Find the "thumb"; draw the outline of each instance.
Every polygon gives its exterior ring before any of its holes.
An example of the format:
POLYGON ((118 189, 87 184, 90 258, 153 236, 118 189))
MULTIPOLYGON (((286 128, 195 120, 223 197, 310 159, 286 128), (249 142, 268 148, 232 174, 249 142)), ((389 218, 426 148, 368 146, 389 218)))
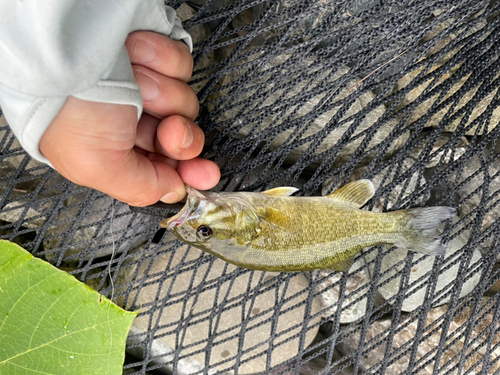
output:
POLYGON ((174 203, 179 201, 184 197, 186 193, 184 184, 181 178, 173 167, 163 161, 153 161, 133 149, 122 156, 118 156, 118 160, 102 160, 100 171, 105 177, 97 179, 92 187, 110 195, 119 200, 135 206, 145 206, 155 203, 160 200, 166 203, 174 203))
POLYGON ((137 113, 134 107, 120 105, 90 102, 70 97, 61 111, 45 132, 39 144, 40 151, 64 177, 78 184, 94 188, 131 205, 142 206, 152 204, 161 199, 169 203, 177 202, 185 196, 184 183, 173 167, 163 160, 151 160, 134 147, 137 124, 137 113))

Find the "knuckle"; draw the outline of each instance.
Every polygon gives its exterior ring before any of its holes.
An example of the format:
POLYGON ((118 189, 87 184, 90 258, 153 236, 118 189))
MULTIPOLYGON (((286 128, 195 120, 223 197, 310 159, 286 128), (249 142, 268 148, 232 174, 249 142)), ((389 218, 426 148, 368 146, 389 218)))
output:
POLYGON ((142 207, 154 204, 154 203, 158 202, 161 197, 157 194, 151 194, 151 191, 147 190, 147 191, 140 192, 131 197, 128 197, 122 200, 126 202, 126 203, 133 206, 142 207))
POLYGON ((130 55, 133 51, 135 44, 135 42, 139 35, 140 35, 138 31, 136 31, 131 33, 127 36, 127 37, 125 41, 125 46, 129 54, 130 55))
POLYGON ((194 66, 194 61, 191 55, 192 54, 189 54, 189 58, 187 60, 187 68, 186 66, 187 71, 186 76, 187 74, 187 80, 189 80, 191 78, 194 66))
POLYGON ((189 108, 189 117, 192 121, 193 120, 198 116, 199 108, 199 103, 198 98, 195 92, 190 88, 189 88, 187 100, 187 103, 190 103, 189 108))
POLYGON ((178 42, 181 44, 177 44, 177 59, 176 57, 177 63, 177 74, 181 77, 186 81, 191 78, 194 62, 192 56, 187 47, 183 42, 178 42), (184 49, 181 45, 185 45, 184 49))

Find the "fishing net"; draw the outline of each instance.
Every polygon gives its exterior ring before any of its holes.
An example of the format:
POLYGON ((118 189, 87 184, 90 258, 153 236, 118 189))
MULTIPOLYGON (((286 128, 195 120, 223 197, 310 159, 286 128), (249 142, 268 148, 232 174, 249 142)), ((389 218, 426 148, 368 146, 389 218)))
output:
POLYGON ((349 272, 263 273, 238 268, 181 243, 157 226, 162 217, 131 211, 128 206, 94 190, 70 183, 46 166, 33 161, 18 144, 3 118, 1 123, 0 238, 11 240, 110 297, 126 310, 140 310, 129 335, 124 373, 129 374, 486 374, 500 374, 500 298, 500 269, 496 263, 500 248, 500 60, 500 1, 463 1, 197 0, 173 3, 195 41, 192 84, 202 105, 197 122, 207 134, 203 155, 221 166, 222 178, 215 191, 259 191, 278 186, 299 186, 298 195, 325 195, 348 182, 363 178, 372 179, 377 191, 364 209, 381 212, 412 207, 443 205, 457 208, 457 215, 442 228, 450 249, 444 257, 431 257, 386 246, 365 248, 349 272))

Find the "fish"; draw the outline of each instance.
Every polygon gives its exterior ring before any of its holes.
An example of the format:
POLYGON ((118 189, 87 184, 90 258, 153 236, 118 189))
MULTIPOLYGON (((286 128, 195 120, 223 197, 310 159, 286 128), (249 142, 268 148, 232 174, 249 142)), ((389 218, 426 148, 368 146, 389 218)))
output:
POLYGON ((186 203, 176 215, 161 222, 160 226, 166 228, 182 241, 234 265, 253 270, 285 272, 308 271, 319 269, 347 272, 351 267, 357 254, 365 247, 384 244, 389 244, 430 255, 445 255, 446 249, 440 229, 441 223, 455 215, 456 210, 451 207, 430 207, 414 208, 382 213, 374 212, 360 209, 376 192, 371 180, 359 180, 345 185, 328 196, 318 197, 291 196, 299 189, 292 187, 280 187, 261 192, 200 192, 186 185, 187 194, 186 203))

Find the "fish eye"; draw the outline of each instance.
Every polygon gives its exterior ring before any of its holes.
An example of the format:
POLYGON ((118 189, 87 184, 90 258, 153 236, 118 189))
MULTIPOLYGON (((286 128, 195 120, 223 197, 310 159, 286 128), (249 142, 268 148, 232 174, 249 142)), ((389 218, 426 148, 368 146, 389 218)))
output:
POLYGON ((200 225, 197 230, 197 234, 198 238, 203 240, 207 239, 211 237, 213 232, 211 228, 205 225, 200 225))

